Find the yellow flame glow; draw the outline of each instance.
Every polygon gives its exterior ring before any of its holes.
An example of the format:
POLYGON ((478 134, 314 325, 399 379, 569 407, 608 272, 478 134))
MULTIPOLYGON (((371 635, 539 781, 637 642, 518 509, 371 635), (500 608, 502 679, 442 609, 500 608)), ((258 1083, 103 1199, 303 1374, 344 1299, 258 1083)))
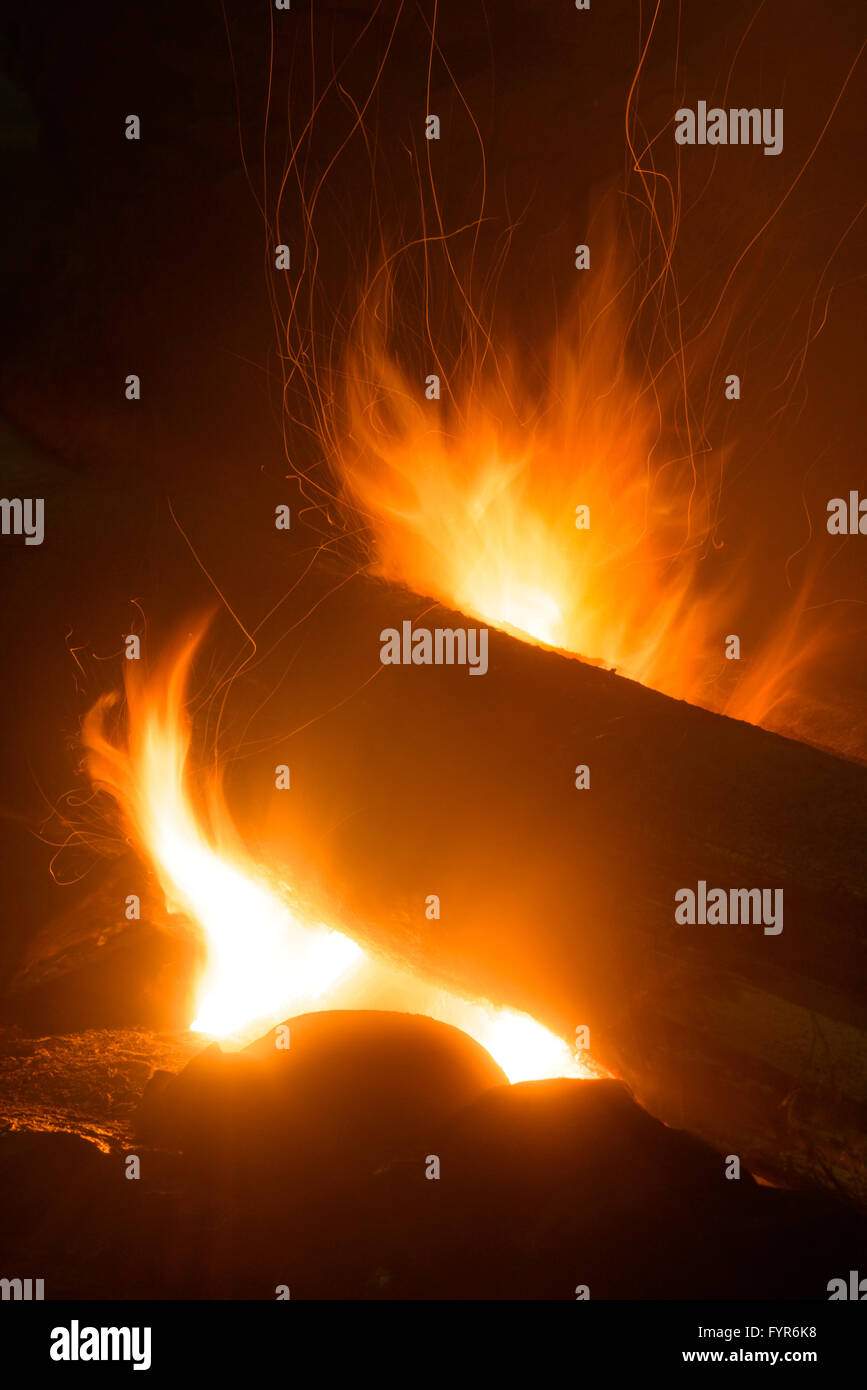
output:
POLYGON ((512 1081, 569 1075, 595 1075, 595 1069, 572 1055, 566 1043, 527 1015, 481 1002, 471 1003, 422 980, 406 968, 376 959, 343 933, 307 919, 292 899, 291 889, 250 858, 233 825, 215 777, 204 789, 207 813, 199 811, 190 791, 188 765, 190 726, 184 705, 189 666, 199 640, 198 634, 148 683, 131 671, 126 680, 126 739, 110 739, 106 728, 115 699, 105 696, 89 713, 82 726, 88 770, 95 785, 110 792, 119 805, 135 845, 154 863, 170 912, 182 913, 198 926, 206 947, 206 963, 200 986, 192 1029, 242 1045, 293 1014, 321 1009, 382 1007, 424 1014, 463 1029, 487 1049, 512 1081))
MULTIPOLYGON (((372 572, 478 620, 602 664, 668 695, 774 728, 788 728, 794 698, 830 638, 830 619, 821 633, 803 621, 814 574, 809 569, 768 633, 745 648, 742 662, 726 659, 727 638, 753 622, 756 606, 747 563, 727 559, 720 517, 728 450, 707 443, 716 405, 706 399, 706 362, 694 362, 703 413, 696 417, 680 351, 656 324, 651 337, 667 346, 664 371, 639 355, 628 256, 609 227, 592 274, 558 321, 543 365, 521 345, 479 330, 475 314, 462 309, 459 332, 443 341, 405 326, 415 300, 404 293, 402 257, 390 257, 362 290, 338 371, 318 390, 327 415, 321 436, 351 531, 366 530, 372 572), (437 399, 424 395, 425 360, 446 362, 437 399)), ((742 528, 726 523, 739 545, 742 528)), ((425 243, 425 275, 432 249, 425 243)))

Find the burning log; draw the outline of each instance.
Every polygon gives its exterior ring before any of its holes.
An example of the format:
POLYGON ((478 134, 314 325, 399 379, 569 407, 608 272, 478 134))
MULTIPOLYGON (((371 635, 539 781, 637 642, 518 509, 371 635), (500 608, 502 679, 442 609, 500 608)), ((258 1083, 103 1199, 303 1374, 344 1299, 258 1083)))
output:
MULTIPOLYGON (((587 1026, 591 1056, 627 1082, 654 1115, 701 1135, 759 1170, 790 1180, 839 1185, 867 1201, 867 1038, 864 1011, 867 770, 822 751, 657 694, 616 674, 491 630, 488 672, 476 680, 461 666, 379 666, 380 634, 419 614, 421 600, 393 588, 362 580, 338 590, 303 635, 303 661, 293 662, 291 697, 262 700, 261 691, 283 689, 284 653, 258 665, 254 691, 234 698, 257 708, 245 728, 248 747, 267 750, 234 760, 226 786, 230 808, 261 861, 289 865, 293 884, 331 902, 352 935, 467 994, 524 1009, 564 1038, 587 1026), (274 763, 291 765, 291 791, 274 791, 274 763), (690 922, 686 890, 712 910, 690 922), (712 890, 740 909, 738 922, 724 918, 712 890), (743 908, 768 912, 744 924, 743 908)), ((437 608, 422 621, 449 629, 467 627, 466 617, 437 608)))
MULTIPOLYGON (((864 974, 864 768, 663 696, 613 673, 493 631, 475 650, 487 666, 380 664, 384 635, 418 614, 420 599, 374 582, 344 583, 301 632, 290 688, 279 644, 232 686, 232 717, 245 731, 225 765, 225 801, 212 802, 222 819, 222 845, 209 837, 179 776, 186 757, 182 671, 193 647, 169 671, 173 705, 160 685, 130 690, 131 752, 115 746, 92 720, 88 741, 97 781, 116 791, 138 850, 152 856, 165 893, 222 946, 198 1027, 223 1033, 270 1013, 291 991, 330 1008, 413 1009, 461 1026, 492 1051, 512 1080, 563 1074, 564 1038, 576 1038, 596 1062, 627 1080, 648 1110, 778 1179, 841 1186, 864 1202, 867 1054, 860 984, 864 974), (464 1002, 475 998, 527 1011, 531 1036, 520 1022, 464 1002), (505 1049, 497 1025, 510 1027, 505 1049)), ((430 624, 455 632, 468 624, 462 616, 437 610, 430 624)))
POLYGON ((559 1080, 511 1085, 471 1039, 428 1018, 370 1011, 326 1012, 294 1018, 237 1055, 210 1048, 176 1076, 153 1082, 141 1109, 139 1131, 144 1142, 182 1151, 186 1169, 202 1187, 202 1224, 235 1209, 238 1237, 228 1243, 260 1277, 278 1252, 292 1251, 293 1296, 438 1297, 823 1297, 828 1273, 855 1259, 864 1219, 838 1203, 768 1192, 745 1169, 738 1183, 727 1182, 723 1157, 696 1139, 659 1124, 617 1082, 559 1080), (628 1230, 631 1258, 623 1262, 617 1234, 628 1230), (340 1268, 323 1251, 323 1233, 329 1232, 340 1268))
POLYGON ((616 1082, 557 1079, 510 1085, 471 1038, 424 1017, 369 1011, 330 1011, 289 1020, 240 1054, 209 1047, 175 1075, 157 1072, 143 1098, 134 1139, 128 1127, 127 1088, 106 1127, 105 1095, 81 1071, 89 1055, 96 1077, 118 1064, 132 1082, 147 1054, 162 1066, 183 1065, 180 1040, 90 1033, 56 1048, 50 1064, 55 1096, 81 1092, 76 1122, 57 1114, 64 1132, 9 1131, 0 1136, 0 1181, 17 1196, 4 1233, 4 1257, 13 1269, 40 1268, 47 1298, 368 1298, 826 1298, 830 1280, 856 1265, 866 1218, 827 1194, 781 1193, 759 1186, 745 1169, 739 1182, 727 1182, 723 1155, 654 1119, 616 1082), (98 1148, 79 1126, 83 1114, 102 1135, 98 1148), (88 1240, 84 1255, 80 1238, 81 1211, 87 1212, 88 1240))
POLYGON ((223 1052, 217 1043, 200 1054, 174 1079, 167 1074, 154 1078, 141 1106, 138 1129, 144 1140, 182 1150, 208 1173, 219 1162, 237 1177, 240 1167, 294 1172, 311 1184, 332 1168, 345 1170, 349 1143, 354 1166, 372 1169, 404 1148, 424 1147, 450 1118, 490 1088, 507 1083, 505 1074, 476 1042, 458 1030, 422 1017, 383 1011, 342 1011, 315 1012, 292 1019, 241 1052, 223 1052))

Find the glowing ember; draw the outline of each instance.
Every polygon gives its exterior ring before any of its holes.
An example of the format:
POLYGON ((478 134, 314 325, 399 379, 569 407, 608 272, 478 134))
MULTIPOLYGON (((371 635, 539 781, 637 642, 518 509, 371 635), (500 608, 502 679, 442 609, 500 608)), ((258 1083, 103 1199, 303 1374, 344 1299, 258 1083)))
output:
POLYGON ((134 662, 126 679, 127 721, 125 741, 113 741, 105 730, 115 699, 107 696, 92 709, 82 727, 88 770, 95 785, 109 791, 119 804, 135 845, 155 864, 169 911, 183 913, 200 929, 208 953, 192 1029, 242 1045, 290 1015, 325 1008, 381 1007, 423 1013, 464 1030, 485 1046, 512 1081, 553 1076, 596 1074, 593 1068, 574 1059, 565 1042, 524 1014, 482 1003, 470 1003, 416 977, 406 969, 372 957, 346 935, 304 918, 287 887, 251 860, 232 824, 215 774, 204 790, 205 812, 200 813, 191 794, 187 763, 191 731, 183 700, 189 667, 199 636, 192 637, 178 657, 148 683, 137 676, 134 662))

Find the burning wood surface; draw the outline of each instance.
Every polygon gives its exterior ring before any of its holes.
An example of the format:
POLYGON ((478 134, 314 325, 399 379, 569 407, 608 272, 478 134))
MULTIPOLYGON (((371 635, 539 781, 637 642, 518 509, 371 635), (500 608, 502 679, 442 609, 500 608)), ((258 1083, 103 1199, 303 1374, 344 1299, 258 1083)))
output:
MULTIPOLYGON (((606 671, 490 630, 488 672, 473 681, 459 667, 380 665, 380 633, 419 613, 419 600, 399 589, 358 578, 321 595, 316 624, 303 633, 303 663, 277 642, 231 685, 228 726, 244 730, 243 740, 190 752, 183 679, 192 648, 133 690, 130 723, 105 721, 90 733, 92 772, 119 799, 130 839, 151 872, 147 916, 198 943, 199 963, 174 957, 175 999, 188 994, 194 1023, 207 996, 243 1003, 252 1030, 296 1008, 404 1008, 462 1026, 493 1053, 513 1080, 603 1069, 626 1079, 641 1102, 668 1124, 686 1127, 777 1180, 841 1187, 864 1203, 867 1087, 864 1008, 859 998, 865 951, 864 768, 662 696, 606 671), (292 950, 307 951, 318 932, 352 952, 349 972, 300 989, 292 950), (714 890, 741 895, 781 894, 779 921, 712 922, 706 906, 714 890), (579 1054, 568 1046, 588 1028, 590 1047, 579 1054), (576 764, 589 769, 589 787, 576 785, 576 764), (275 784, 275 767, 292 771, 285 789, 275 784), (704 912, 682 916, 684 893, 704 912), (279 953, 260 950, 263 929, 279 953)), ((115 919, 132 884, 130 864, 113 881, 115 919)), ((467 620, 438 609, 436 624, 454 629, 467 620)), ((125 977, 148 978, 147 949, 125 977)), ((216 1032, 243 1024, 236 1012, 216 1032)), ((117 998, 108 970, 102 993, 117 998)), ((143 922, 129 936, 141 944, 143 922)))
MULTIPOLYGON (((840 1184, 864 1200, 867 1073, 863 999, 867 891, 863 859, 867 772, 853 763, 668 698, 614 674, 490 630, 488 672, 476 681, 454 666, 377 667, 380 633, 419 613, 420 601, 391 587, 356 579, 323 603, 284 693, 285 656, 279 645, 232 694, 246 736, 227 766, 226 802, 262 862, 291 864, 291 880, 302 896, 324 886, 353 934, 467 997, 482 997, 524 1011, 561 1039, 588 1025, 592 1059, 629 1083, 652 1112, 788 1180, 840 1184), (677 915, 685 890, 697 898, 714 890, 782 890, 785 907, 778 934, 764 922, 689 921, 677 915), (292 791, 272 791, 276 762, 292 763, 292 791), (443 906, 436 921, 425 916, 431 892, 443 906), (589 768, 589 787, 577 786, 577 766, 589 768)), ((454 630, 467 619, 439 608, 427 621, 454 630)))

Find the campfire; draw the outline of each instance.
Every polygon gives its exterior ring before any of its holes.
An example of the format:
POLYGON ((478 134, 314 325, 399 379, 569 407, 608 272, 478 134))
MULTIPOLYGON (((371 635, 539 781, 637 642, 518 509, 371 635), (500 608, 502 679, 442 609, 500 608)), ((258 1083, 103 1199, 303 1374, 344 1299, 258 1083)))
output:
MULTIPOLYGON (((289 6, 221 7, 220 60, 210 57, 199 17, 167 48, 116 14, 124 38, 69 64, 61 26, 38 40, 22 19, 19 72, 2 72, 6 105, 29 80, 33 142, 60 180, 22 173, 16 192, 34 201, 32 271, 11 329, 27 358, 3 404, 22 426, 7 449, 33 497, 3 498, 3 537, 13 566, 9 648, 28 652, 9 684, 10 825, 9 959, 0 1020, 0 1184, 14 1196, 0 1268, 3 1299, 814 1299, 858 1296, 867 1218, 867 1028, 864 1011, 867 797, 858 526, 863 491, 838 440, 858 437, 851 315, 860 274, 848 177, 829 153, 854 65, 827 100, 810 72, 780 68, 779 26, 761 6, 736 35, 660 5, 627 20, 606 6, 460 5, 289 6), (90 185, 57 256, 54 204, 90 185), (80 121, 82 75, 95 71, 102 133, 80 121), (143 44, 141 88, 126 69, 143 44)), ((76 1321, 57 1359, 111 1342, 76 1321)), ((816 13, 817 39, 797 50, 835 52, 839 25, 816 13)), ((24 104, 5 134, 29 130, 24 104)))

